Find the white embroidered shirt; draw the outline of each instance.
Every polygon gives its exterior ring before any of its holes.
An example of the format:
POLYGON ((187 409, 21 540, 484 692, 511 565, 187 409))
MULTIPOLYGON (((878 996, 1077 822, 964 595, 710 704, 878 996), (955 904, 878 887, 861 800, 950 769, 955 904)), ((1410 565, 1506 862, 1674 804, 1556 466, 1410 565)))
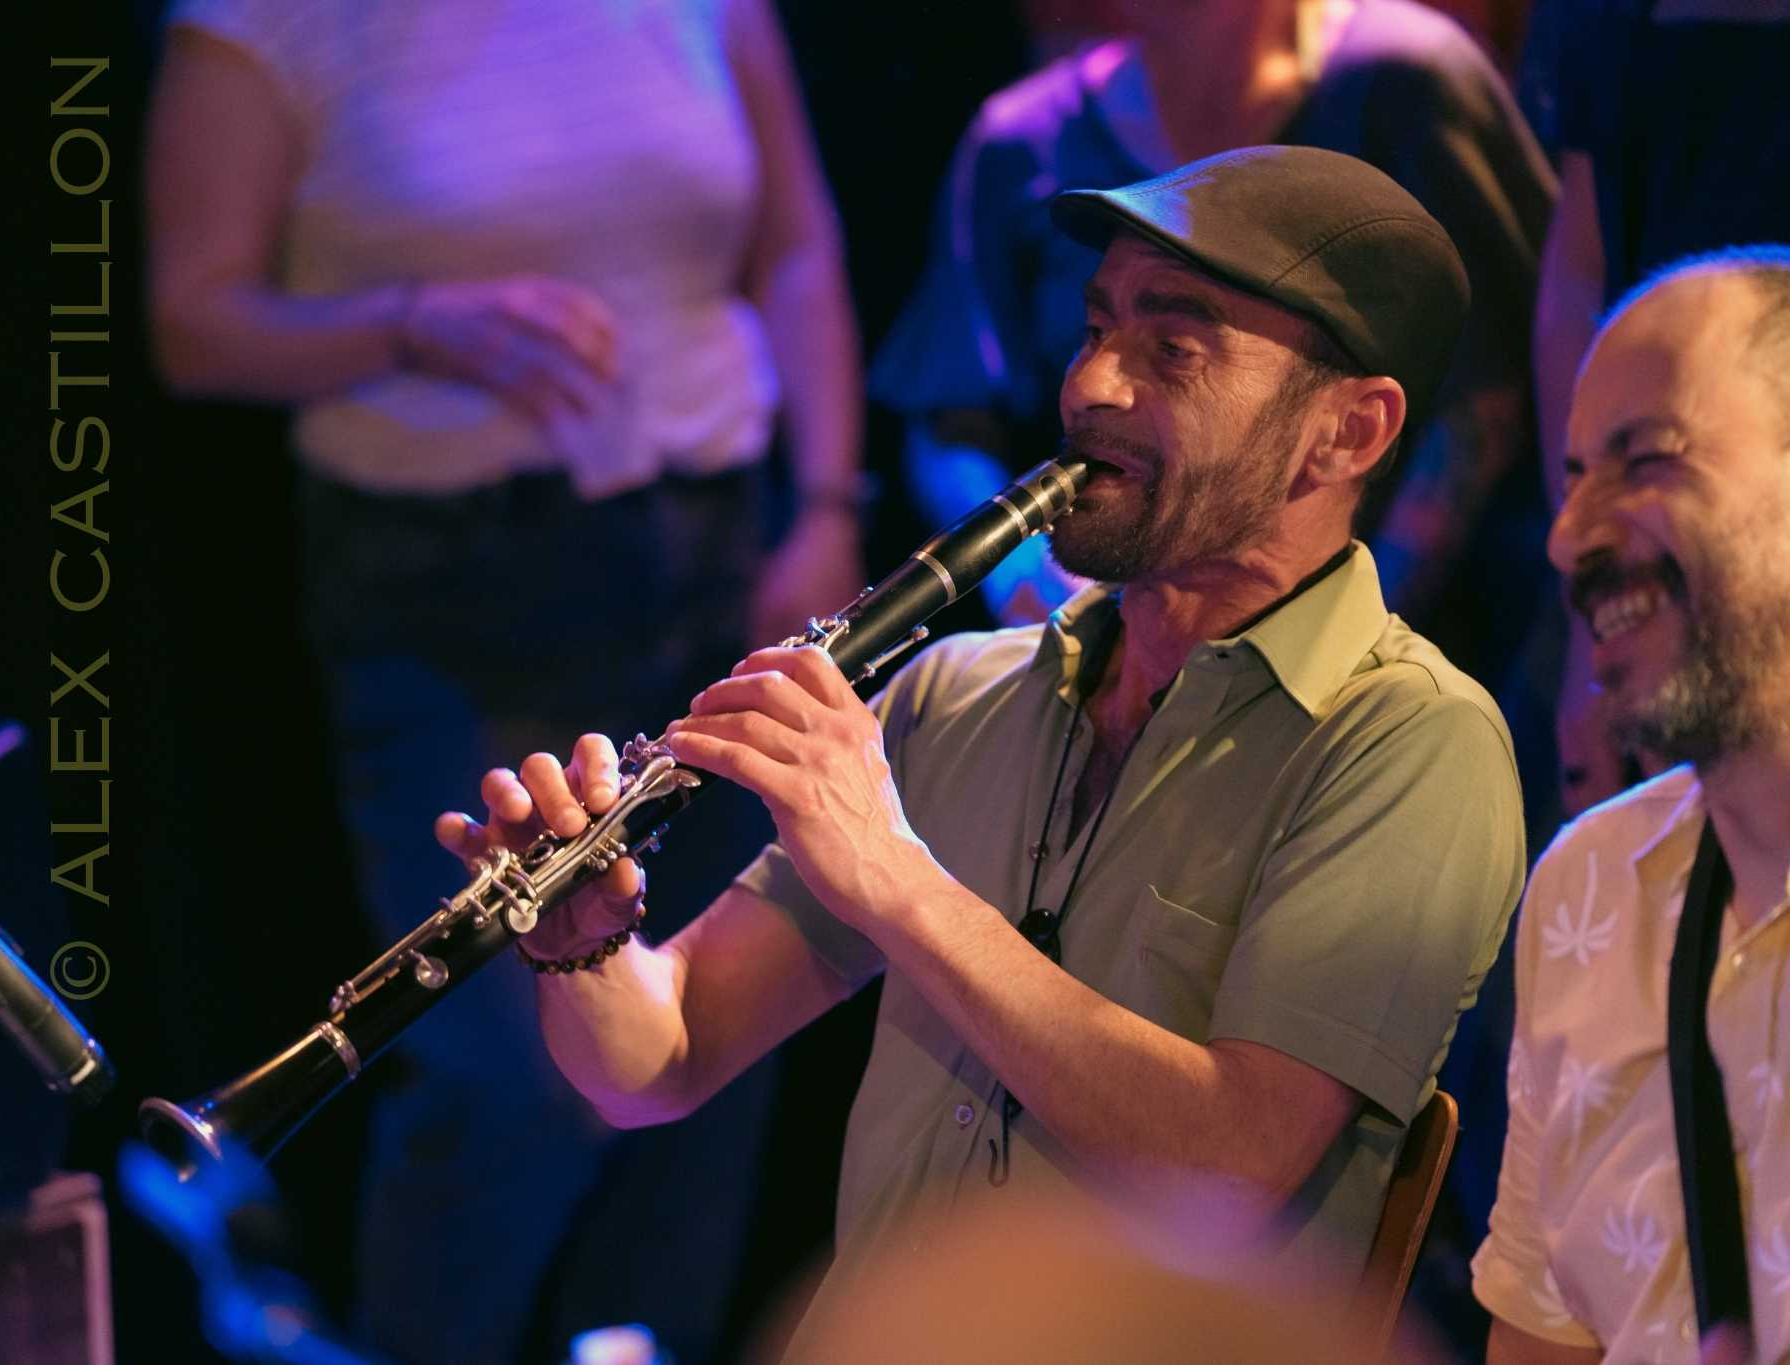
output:
MULTIPOLYGON (((1489 1236, 1473 1261, 1474 1294, 1493 1314, 1540 1338, 1601 1349, 1609 1362, 1696 1362, 1697 1350, 1666 1054, 1667 980, 1678 919, 1706 812, 1693 770, 1681 766, 1589 812, 1562 831, 1534 869, 1516 934, 1518 1017, 1509 1066, 1510 1122, 1489 1236)), ((1790 1129, 1785 1108, 1785 1068, 1790 1059, 1790 891, 1783 903, 1744 931, 1730 909, 1725 918, 1708 1011, 1710 1044, 1722 1074, 1741 1184, 1757 1360, 1790 1360, 1790 1129)))

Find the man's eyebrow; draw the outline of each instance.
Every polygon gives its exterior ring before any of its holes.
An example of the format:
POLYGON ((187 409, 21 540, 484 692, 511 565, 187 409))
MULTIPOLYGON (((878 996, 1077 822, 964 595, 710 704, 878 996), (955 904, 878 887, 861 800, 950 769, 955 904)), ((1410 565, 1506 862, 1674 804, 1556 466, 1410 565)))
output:
POLYGON ((1607 452, 1618 455, 1625 454, 1645 437, 1662 434, 1682 438, 1683 432, 1678 423, 1667 417, 1648 415, 1632 419, 1615 429, 1605 441, 1604 448, 1607 452))
POLYGON ((1583 473, 1588 464, 1600 457, 1619 459, 1627 455, 1632 448, 1661 435, 1681 441, 1686 437, 1683 427, 1671 417, 1653 414, 1630 419, 1613 430, 1598 449, 1588 452, 1565 452, 1562 467, 1569 473, 1583 473))
MULTIPOLYGON (((1227 326, 1230 321, 1216 303, 1196 294, 1146 290, 1136 296, 1135 305, 1138 312, 1147 316, 1177 316, 1190 318, 1217 327, 1227 326)), ((1088 309, 1110 314, 1115 311, 1111 296, 1101 284, 1091 281, 1084 287, 1084 298, 1088 309)))

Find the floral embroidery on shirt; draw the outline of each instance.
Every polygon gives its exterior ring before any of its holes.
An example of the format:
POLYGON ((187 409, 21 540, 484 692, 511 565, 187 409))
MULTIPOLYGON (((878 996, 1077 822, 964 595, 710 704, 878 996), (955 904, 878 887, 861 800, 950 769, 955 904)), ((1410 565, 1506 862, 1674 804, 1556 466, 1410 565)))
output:
POLYGON ((1657 1268, 1666 1248, 1665 1239, 1652 1215, 1642 1215, 1638 1223, 1632 1202, 1619 1218, 1614 1206, 1606 1211, 1602 1239, 1605 1249, 1622 1258, 1625 1274, 1643 1269, 1650 1273, 1657 1268))
POLYGON ((1619 916, 1614 912, 1595 923, 1592 918, 1597 894, 1597 856, 1592 852, 1587 859, 1587 879, 1585 896, 1576 922, 1564 901, 1557 905, 1552 923, 1543 925, 1542 934, 1544 953, 1551 959, 1571 955, 1580 966, 1589 966, 1592 954, 1608 950, 1614 939, 1619 916))
POLYGON ((1527 1050, 1522 1040, 1514 1039, 1510 1046, 1507 1064, 1507 1092, 1512 1103, 1530 1104, 1535 1094, 1533 1075, 1527 1050))
MULTIPOLYGON (((1507 1058, 1512 1121, 1505 1155, 1521 1178, 1501 1185, 1490 1238, 1475 1265, 1475 1292, 1493 1313, 1543 1336, 1599 1343, 1611 1365, 1695 1365, 1698 1347, 1679 1185, 1666 1044, 1669 955, 1688 875, 1707 812, 1691 769, 1684 767, 1601 808, 1564 834, 1536 868, 1519 928, 1516 1035, 1523 1045, 1507 1058)), ((1790 1365, 1790 1054, 1783 1045, 1790 1012, 1790 915, 1785 924, 1724 943, 1721 1003, 1710 1011, 1709 1030, 1723 1069, 1745 1210, 1745 1272, 1751 1277, 1756 1361, 1790 1365), (1745 966, 1732 970, 1733 954, 1745 948, 1745 966)))
POLYGON ((1767 1277, 1772 1277, 1770 1291, 1775 1297, 1790 1293, 1790 1240, 1786 1239, 1785 1227, 1781 1224, 1774 1229, 1768 1242, 1762 1238, 1756 1252, 1757 1264, 1767 1277))
POLYGON ((1555 1115, 1570 1108, 1571 1118, 1571 1142, 1568 1149, 1569 1158, 1578 1148, 1587 1109, 1596 1110, 1607 1107, 1611 1092, 1611 1082, 1603 1073, 1603 1065, 1596 1062, 1582 1063, 1568 1053, 1563 1057, 1559 1081, 1559 1091, 1553 1107, 1555 1115))
POLYGON ((1547 1326, 1564 1326, 1573 1320, 1565 1304, 1553 1269, 1549 1267, 1544 1270, 1543 1282, 1540 1287, 1531 1286, 1529 1290, 1530 1298, 1542 1315, 1543 1321, 1547 1326))
POLYGON ((1602 1236, 1603 1246, 1613 1254, 1623 1258, 1623 1272, 1631 1274, 1642 1268, 1650 1274, 1656 1269, 1666 1250, 1666 1239, 1654 1216, 1637 1211, 1641 1193, 1653 1176, 1670 1163, 1655 1160, 1632 1185, 1620 1218, 1614 1205, 1606 1211, 1602 1236))

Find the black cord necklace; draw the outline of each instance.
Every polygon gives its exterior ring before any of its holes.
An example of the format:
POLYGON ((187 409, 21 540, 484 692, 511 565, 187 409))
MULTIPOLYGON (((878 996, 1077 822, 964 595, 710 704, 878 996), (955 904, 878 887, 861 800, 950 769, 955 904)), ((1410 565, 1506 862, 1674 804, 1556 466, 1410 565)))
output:
POLYGON ((1056 964, 1061 965, 1060 931, 1069 911, 1074 892, 1111 802, 1111 798, 1142 732, 1142 726, 1128 743, 1110 788, 1103 796, 1064 893, 1060 910, 1036 907, 1037 891, 1048 838, 1054 819, 1054 812, 1073 745, 1074 735, 1085 708, 1079 697, 1053 784, 1041 837, 1032 849, 1033 867, 1027 902, 1028 909, 1016 926, 1018 932, 1056 964))
MULTIPOLYGON (((1099 804, 1057 911, 1036 906, 1037 892, 1056 807, 1081 718, 1085 710, 1087 690, 1083 685, 1091 677, 1096 687, 1118 637, 1120 619, 1115 608, 1112 620, 1093 650, 1084 659, 1077 678, 1077 700, 1056 771, 1040 837, 1029 851, 1033 864, 1025 911, 1015 929, 1055 965, 1062 966, 1060 931, 1070 909, 1073 896, 1122 776, 1144 730, 1141 725, 1128 743, 1110 785, 1099 804)), ((1024 1109, 1020 1101, 1002 1087, 1002 1133, 999 1145, 990 1137, 991 1160, 988 1178, 991 1186, 1005 1185, 1010 1171, 1010 1125, 1024 1109)))
MULTIPOLYGON (((1055 964, 1061 966, 1060 932, 1080 877, 1115 792, 1145 727, 1140 727, 1127 746, 1111 784, 1095 814, 1086 840, 1073 870, 1059 911, 1035 906, 1043 858, 1074 739, 1089 691, 1089 681, 1097 688, 1120 633, 1122 621, 1116 602, 1110 619, 1077 670, 1077 703, 1055 778, 1041 836, 1029 851, 1034 863, 1025 913, 1015 929, 1055 964)), ((1023 1104, 1002 1086, 1002 1134, 998 1147, 993 1137, 988 1140, 991 1156, 988 1178, 991 1185, 1005 1185, 1010 1169, 1010 1124, 1023 1110, 1023 1104)), ((1242 634, 1346 563, 1353 553, 1353 544, 1346 544, 1313 573, 1300 581, 1293 589, 1234 628, 1230 634, 1242 634)), ((1151 697, 1152 715, 1166 694, 1167 688, 1151 697)))
POLYGON ((1036 907, 1037 892, 1057 804, 1088 695, 1098 688, 1122 630, 1119 601, 1115 600, 1111 615, 1081 661, 1076 674, 1077 699, 1054 778, 1040 836, 1029 850, 1033 865, 1024 915, 1016 926, 1018 932, 1054 962, 1061 965, 1060 929, 1115 788, 1142 730, 1130 741, 1109 789, 1096 812, 1091 830, 1074 867, 1059 911, 1036 907))

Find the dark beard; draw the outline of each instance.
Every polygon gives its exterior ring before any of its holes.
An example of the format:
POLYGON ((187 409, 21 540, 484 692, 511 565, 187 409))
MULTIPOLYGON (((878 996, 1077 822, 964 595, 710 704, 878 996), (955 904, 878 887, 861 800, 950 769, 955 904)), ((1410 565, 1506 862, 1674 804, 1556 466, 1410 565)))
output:
POLYGON ((1064 456, 1100 462, 1077 442, 1118 449, 1150 471, 1142 483, 1136 511, 1102 503, 1099 494, 1083 495, 1070 514, 1058 520, 1050 535, 1051 556, 1068 572, 1101 582, 1137 583, 1202 560, 1231 558, 1266 538, 1286 497, 1284 461, 1288 439, 1304 409, 1304 394, 1294 403, 1284 394, 1266 404, 1238 444, 1236 456, 1224 465, 1171 466, 1159 450, 1084 426, 1071 426, 1062 445, 1064 456))
POLYGON ((1722 665, 1721 648, 1703 622, 1694 622, 1682 659, 1652 694, 1614 715, 1611 724, 1612 735, 1623 749, 1648 751, 1672 763, 1687 762, 1705 766, 1748 745, 1756 737, 1757 725, 1745 704, 1746 694, 1742 681, 1722 665))
POLYGON ((1644 750, 1673 763, 1686 762, 1706 766, 1749 745, 1761 731, 1759 719, 1750 703, 1755 681, 1753 662, 1772 634, 1733 609, 1726 593, 1707 593, 1708 600, 1693 600, 1685 576, 1676 561, 1668 557, 1647 565, 1625 570, 1612 564, 1598 565, 1575 576, 1571 588, 1573 603, 1581 606, 1589 594, 1657 585, 1678 608, 1689 625, 1679 660, 1652 693, 1613 710, 1610 726, 1612 737, 1627 750, 1644 750))

